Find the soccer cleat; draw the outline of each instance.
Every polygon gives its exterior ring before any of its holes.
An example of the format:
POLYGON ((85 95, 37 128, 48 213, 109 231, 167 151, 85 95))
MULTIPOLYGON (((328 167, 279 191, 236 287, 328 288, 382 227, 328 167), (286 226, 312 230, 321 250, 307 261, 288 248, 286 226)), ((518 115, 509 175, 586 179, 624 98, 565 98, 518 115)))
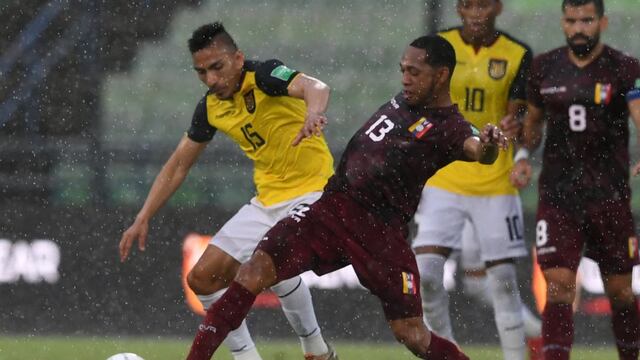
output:
POLYGON ((304 357, 305 360, 339 360, 339 359, 336 352, 332 347, 330 344, 327 344, 328 348, 328 352, 325 354, 321 355, 305 354, 304 357))

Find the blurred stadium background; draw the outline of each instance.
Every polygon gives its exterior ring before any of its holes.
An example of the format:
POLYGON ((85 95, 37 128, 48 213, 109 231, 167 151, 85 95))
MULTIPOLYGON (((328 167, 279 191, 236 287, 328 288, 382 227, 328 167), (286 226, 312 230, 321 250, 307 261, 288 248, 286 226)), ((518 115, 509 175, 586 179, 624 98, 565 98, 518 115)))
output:
MULTIPOLYGON (((278 58, 295 68, 324 80, 333 88, 326 138, 337 157, 360 122, 399 90, 398 60, 407 42, 425 32, 458 24, 454 0, 250 1, 147 0, 143 1, 57 0, 2 0, 0 8, 0 166, 0 359, 49 358, 45 355, 20 356, 16 349, 28 346, 38 354, 52 353, 55 346, 33 341, 42 336, 110 336, 114 337, 145 336, 151 344, 167 338, 189 339, 200 319, 187 308, 181 282, 182 242, 190 233, 211 234, 253 195, 251 164, 222 136, 216 137, 178 193, 153 221, 147 251, 120 265, 115 249, 122 230, 132 221, 157 172, 189 125, 194 106, 206 90, 193 73, 186 42, 195 26, 221 19, 249 58, 278 58)), ((313 291, 317 312, 327 337, 340 343, 365 341, 386 343, 393 341, 375 300, 359 287, 346 286, 339 276, 336 281, 318 281, 313 291)), ((499 28, 530 44, 535 54, 564 44, 558 0, 510 0, 498 22, 499 28)), ((494 349, 486 358, 497 358, 497 337, 490 310, 472 306, 451 282, 456 335, 462 343, 494 349)), ((597 277, 589 277, 593 269, 589 266, 577 319, 576 341, 593 348, 612 344, 605 304, 600 297, 597 277)), ((636 38, 640 13, 637 0, 606 0, 610 26, 603 41, 640 57, 640 44, 636 38)), ((292 338, 291 330, 268 298, 251 314, 250 323, 259 343, 292 338)), ((536 193, 535 184, 523 192, 528 242, 532 242, 536 193)), ((109 353, 91 352, 93 345, 77 345, 74 351, 51 359, 100 359, 109 353)), ((531 264, 525 260, 521 265, 522 292, 528 305, 536 307, 531 288, 531 264)), ((639 182, 634 179, 634 208, 639 208, 639 182)), ((286 353, 275 350, 269 359, 290 359, 286 353)))

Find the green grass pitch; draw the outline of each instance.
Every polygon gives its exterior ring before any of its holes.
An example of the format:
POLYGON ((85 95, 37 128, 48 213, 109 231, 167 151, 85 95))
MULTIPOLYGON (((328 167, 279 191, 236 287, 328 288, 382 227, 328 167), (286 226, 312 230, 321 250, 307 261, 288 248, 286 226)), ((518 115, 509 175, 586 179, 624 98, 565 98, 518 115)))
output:
MULTIPOLYGON (((122 352, 133 352, 141 356, 146 360, 172 360, 185 359, 191 340, 178 340, 170 338, 129 338, 65 337, 19 337, 5 336, 0 338, 0 360, 104 360, 111 355, 122 352)), ((416 359, 399 344, 389 343, 371 343, 336 341, 334 345, 339 354, 341 360, 359 359, 376 360, 393 360, 416 359)), ((302 360, 302 355, 299 345, 293 342, 271 341, 261 340, 256 343, 264 360, 302 360)), ((572 358, 585 360, 617 359, 614 348, 589 348, 580 346, 573 349, 572 358)), ((474 360, 497 360, 502 359, 499 346, 476 346, 464 346, 465 352, 474 360)), ((232 360, 227 349, 221 349, 213 358, 217 360, 232 360)))

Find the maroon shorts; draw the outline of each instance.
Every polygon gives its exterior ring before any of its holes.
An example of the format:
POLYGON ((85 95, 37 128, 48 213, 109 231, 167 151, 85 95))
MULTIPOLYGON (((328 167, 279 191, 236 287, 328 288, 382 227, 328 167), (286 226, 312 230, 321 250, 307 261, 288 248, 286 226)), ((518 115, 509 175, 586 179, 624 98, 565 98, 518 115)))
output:
POLYGON ((634 228, 634 224, 629 201, 608 199, 601 202, 588 204, 578 211, 573 211, 557 207, 541 201, 537 210, 536 244, 538 262, 543 270, 551 268, 562 267, 577 271, 578 266, 582 255, 592 259, 597 262, 602 274, 622 274, 631 272, 634 265, 638 265, 638 242, 634 228))
POLYGON ((316 274, 321 275, 352 264, 361 283, 381 300, 386 318, 390 320, 422 316, 418 271, 414 255, 406 240, 407 226, 399 221, 386 222, 379 216, 368 211, 345 194, 339 193, 326 193, 304 213, 298 212, 282 220, 269 231, 256 248, 267 252, 273 259, 279 279, 287 279, 308 270, 313 270, 316 274))

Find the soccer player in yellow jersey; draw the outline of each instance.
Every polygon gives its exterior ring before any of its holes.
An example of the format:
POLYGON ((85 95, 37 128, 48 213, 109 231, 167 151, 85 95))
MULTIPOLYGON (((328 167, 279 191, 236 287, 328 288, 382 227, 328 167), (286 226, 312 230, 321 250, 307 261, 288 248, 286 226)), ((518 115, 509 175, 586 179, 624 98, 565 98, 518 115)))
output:
MULTIPOLYGON (((509 177, 513 162, 513 147, 501 153, 495 163, 490 165, 457 161, 442 169, 426 183, 414 220, 419 228, 413 242, 423 286, 423 304, 425 319, 432 329, 441 336, 453 340, 447 294, 442 284, 444 263, 453 250, 475 245, 479 249, 476 264, 481 270, 486 267, 488 292, 495 312, 495 319, 500 337, 504 358, 510 360, 525 359, 525 336, 522 311, 523 307, 518 289, 514 259, 527 254, 523 236, 522 211, 517 189, 510 184, 509 177)), ((451 82, 452 98, 466 119, 480 129, 487 124, 500 125, 507 135, 516 136, 520 127, 515 118, 525 109, 526 78, 532 55, 527 46, 495 28, 496 17, 502 12, 502 2, 498 0, 457 0, 457 10, 463 26, 440 32, 440 35, 452 44, 456 52, 457 64, 451 82)))
MULTIPOLYGON (((221 23, 203 25, 193 32, 189 45, 195 71, 208 90, 196 107, 190 127, 156 178, 145 202, 132 225, 123 234, 119 246, 121 261, 126 260, 133 244, 137 241, 140 251, 145 249, 149 220, 180 186, 193 164, 217 131, 223 132, 239 145, 244 152, 254 163, 254 181, 258 194, 223 226, 213 237, 210 244, 188 276, 188 284, 199 297, 206 309, 222 295, 242 263, 248 260, 263 234, 280 220, 290 214, 304 215, 304 210, 319 198, 328 178, 333 174, 333 159, 321 132, 327 121, 324 114, 328 105, 330 88, 319 80, 289 68, 278 60, 258 61, 247 61, 221 23)), ((301 277, 297 276, 274 285, 272 289, 279 297, 286 316, 300 338, 305 358, 318 360, 337 359, 335 353, 324 341, 314 313, 309 290, 301 277)), ((236 360, 250 360, 261 359, 244 323, 230 334, 225 341, 236 360)))

